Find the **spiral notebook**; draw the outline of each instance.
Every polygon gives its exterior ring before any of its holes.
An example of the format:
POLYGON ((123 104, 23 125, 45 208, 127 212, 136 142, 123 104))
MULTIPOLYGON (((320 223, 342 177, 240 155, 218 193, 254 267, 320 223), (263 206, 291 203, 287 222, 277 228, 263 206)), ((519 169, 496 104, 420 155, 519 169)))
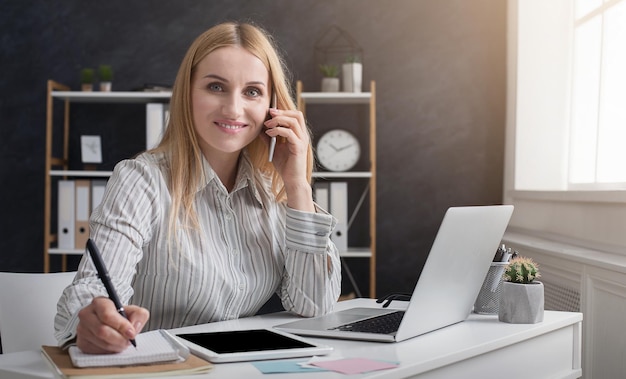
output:
POLYGON ((163 362, 170 362, 183 361, 189 356, 190 352, 188 348, 178 341, 165 330, 155 330, 137 334, 136 339, 137 347, 129 346, 125 351, 114 354, 88 354, 84 353, 76 346, 69 347, 69 354, 72 362, 75 367, 94 367, 117 366, 136 365, 163 362))
POLYGON ((56 373, 58 377, 68 379, 113 379, 143 377, 172 376, 206 373, 212 370, 213 365, 205 360, 192 354, 170 334, 164 331, 157 330, 139 334, 136 338, 137 350, 132 345, 125 351, 119 354, 93 355, 84 354, 77 348, 65 350, 57 346, 42 346, 42 351, 51 367, 56 373), (84 366, 77 368, 76 363, 84 366))

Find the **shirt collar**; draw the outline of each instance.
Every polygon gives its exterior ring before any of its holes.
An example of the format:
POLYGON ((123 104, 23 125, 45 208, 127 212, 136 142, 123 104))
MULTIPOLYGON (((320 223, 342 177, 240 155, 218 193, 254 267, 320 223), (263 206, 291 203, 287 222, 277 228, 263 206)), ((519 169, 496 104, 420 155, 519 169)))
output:
MULTIPOLYGON (((238 165, 237 176, 232 193, 234 193, 245 188, 249 188, 256 200, 262 205, 263 204, 255 179, 255 170, 251 162, 247 151, 245 149, 240 157, 238 165)), ((204 175, 203 176, 204 180, 199 183, 198 191, 210 185, 214 185, 223 187, 217 175, 206 159, 202 154, 202 167, 204 175)))

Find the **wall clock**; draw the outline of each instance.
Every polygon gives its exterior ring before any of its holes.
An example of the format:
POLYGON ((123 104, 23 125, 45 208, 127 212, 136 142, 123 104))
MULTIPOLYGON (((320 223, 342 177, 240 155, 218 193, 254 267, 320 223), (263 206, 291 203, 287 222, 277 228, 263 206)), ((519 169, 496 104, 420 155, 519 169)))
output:
POLYGON ((360 144, 358 140, 354 135, 347 131, 342 129, 334 129, 322 135, 318 142, 316 151, 318 160, 325 169, 332 171, 347 171, 354 167, 360 158, 361 150, 360 144))

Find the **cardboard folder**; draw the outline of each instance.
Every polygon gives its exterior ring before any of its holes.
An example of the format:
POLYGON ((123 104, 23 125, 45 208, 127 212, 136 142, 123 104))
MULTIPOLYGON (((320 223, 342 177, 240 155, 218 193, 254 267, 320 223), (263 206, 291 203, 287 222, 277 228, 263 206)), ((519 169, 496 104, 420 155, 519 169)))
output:
POLYGON ((90 180, 84 179, 74 181, 75 183, 75 249, 84 249, 88 238, 89 238, 89 219, 91 208, 90 198, 91 188, 90 180))

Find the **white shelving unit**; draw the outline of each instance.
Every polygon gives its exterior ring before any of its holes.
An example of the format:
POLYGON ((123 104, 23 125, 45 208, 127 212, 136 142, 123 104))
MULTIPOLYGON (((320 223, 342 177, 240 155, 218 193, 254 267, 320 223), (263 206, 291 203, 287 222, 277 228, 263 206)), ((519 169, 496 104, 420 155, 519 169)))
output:
MULTIPOLYGON (((369 156, 370 166, 369 171, 324 172, 314 172, 313 177, 317 180, 335 180, 359 178, 369 181, 367 188, 368 194, 362 194, 369 196, 369 248, 360 248, 348 247, 347 251, 340 252, 341 259, 354 258, 368 258, 370 262, 369 269, 369 296, 375 299, 376 295, 376 108, 375 81, 370 81, 370 92, 353 93, 341 92, 304 92, 302 82, 297 80, 296 87, 298 108, 306 114, 306 107, 310 105, 320 106, 333 104, 338 105, 361 104, 369 107, 369 156)), ((352 284, 356 286, 350 272, 348 271, 352 284)))
POLYGON ((62 255, 62 269, 66 271, 66 255, 78 255, 83 254, 83 250, 75 249, 61 249, 54 247, 58 240, 57 234, 51 230, 52 185, 60 179, 71 178, 107 178, 111 176, 112 171, 76 170, 69 170, 68 159, 70 127, 69 119, 71 103, 141 104, 170 102, 171 92, 129 92, 120 91, 104 92, 96 91, 92 92, 70 91, 70 87, 49 79, 47 86, 46 139, 44 217, 44 272, 50 272, 50 255, 62 255), (63 123, 62 127, 63 141, 63 151, 61 156, 53 156, 53 136, 55 132, 59 133, 60 125, 55 128, 54 121, 55 102, 63 102, 63 123))

